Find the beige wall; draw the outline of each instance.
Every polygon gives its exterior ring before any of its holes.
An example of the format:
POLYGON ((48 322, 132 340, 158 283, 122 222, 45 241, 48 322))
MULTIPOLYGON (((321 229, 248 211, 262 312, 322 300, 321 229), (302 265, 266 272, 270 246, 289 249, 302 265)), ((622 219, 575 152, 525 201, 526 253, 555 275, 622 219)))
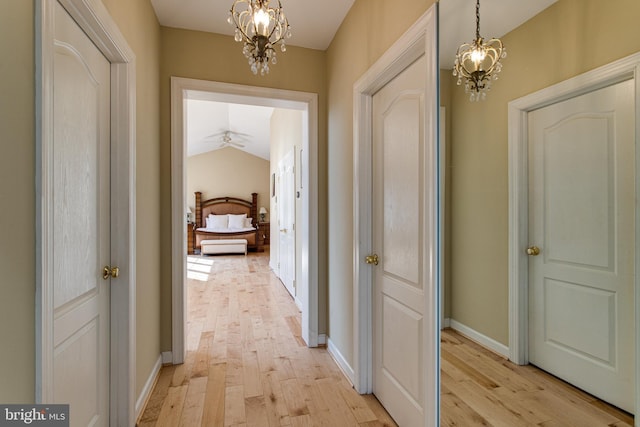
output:
POLYGON ((636 0, 561 0, 503 38, 508 53, 502 73, 484 102, 470 103, 464 89, 455 85, 455 80, 451 80, 452 107, 451 112, 451 231, 452 235, 451 250, 451 314, 454 319, 506 345, 508 341, 508 158, 507 105, 510 101, 633 53, 640 51, 640 3, 636 0))
MULTIPOLYGON (((0 64, 0 144, 3 154, 0 158, 0 198, 3 207, 0 211, 0 267, 3 273, 0 288, 0 379, 0 402, 32 402, 35 397, 35 304, 35 171, 34 72, 34 7, 32 1, 2 1, 0 5, 0 54, 7 59, 0 64)), ((159 156, 158 141, 159 129, 158 90, 159 50, 160 34, 155 15, 148 1, 105 0, 105 5, 114 18, 136 55, 137 77, 137 236, 148 244, 137 246, 137 366, 136 393, 140 392, 159 354, 159 251, 152 248, 159 246, 159 219, 156 213, 159 208, 159 156)))
POLYGON ((203 200, 226 196, 237 197, 249 201, 253 192, 258 193, 258 206, 269 207, 269 161, 232 147, 226 147, 221 149, 211 151, 198 155, 192 156, 187 159, 187 203, 193 210, 195 206, 195 199, 194 192, 200 190, 203 194, 203 200))
POLYGON ((356 81, 434 2, 433 0, 401 0, 397 1, 375 0, 356 0, 327 51, 328 107, 329 114, 328 131, 328 231, 329 246, 328 265, 328 277, 329 335, 332 342, 349 363, 353 363, 353 223, 353 86, 356 81))
POLYGON ((33 402, 34 398, 35 367, 35 252, 34 248, 35 240, 35 178, 34 67, 34 6, 32 1, 2 1, 0 5, 0 54, 4 58, 0 63, 0 148, 0 204, 0 272, 0 341, 3 345, 0 354, 0 402, 7 403, 33 402))
MULTIPOLYGON (((319 261, 320 269, 319 286, 321 294, 326 292, 326 220, 326 172, 327 168, 326 151, 326 88, 325 66, 326 54, 321 51, 288 46, 286 54, 278 52, 278 62, 267 76, 256 76, 252 74, 242 52, 242 46, 231 37, 201 32, 162 27, 161 31, 162 43, 160 88, 161 94, 160 104, 161 136, 160 146, 161 194, 161 234, 166 237, 161 241, 162 285, 162 351, 171 350, 171 243, 169 238, 171 229, 170 206, 170 77, 174 76, 237 84, 318 93, 319 113, 318 121, 319 133, 318 137, 319 191, 319 261)), ((320 325, 321 333, 324 333, 325 325, 320 325)))

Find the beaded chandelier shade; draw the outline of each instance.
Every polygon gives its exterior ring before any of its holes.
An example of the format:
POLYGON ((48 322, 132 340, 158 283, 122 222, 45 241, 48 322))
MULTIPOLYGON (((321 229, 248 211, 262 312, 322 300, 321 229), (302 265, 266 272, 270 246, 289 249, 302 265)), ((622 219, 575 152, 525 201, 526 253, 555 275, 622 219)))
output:
POLYGON ((480 4, 479 0, 477 0, 476 7, 476 39, 470 43, 465 43, 460 46, 457 51, 453 71, 453 75, 457 77, 457 84, 461 85, 464 80, 465 91, 470 94, 470 101, 477 101, 486 97, 486 93, 491 87, 492 81, 497 80, 498 76, 502 68, 501 59, 506 58, 507 54, 502 42, 495 37, 486 42, 480 35, 480 17, 479 12, 480 4))
POLYGON ((231 25, 235 25, 235 41, 244 43, 243 52, 253 73, 257 74, 259 70, 261 75, 269 73, 269 64, 275 65, 277 61, 275 47, 279 45, 282 52, 286 52, 285 38, 291 38, 290 27, 279 0, 276 7, 270 7, 270 0, 234 0, 227 20, 231 25))

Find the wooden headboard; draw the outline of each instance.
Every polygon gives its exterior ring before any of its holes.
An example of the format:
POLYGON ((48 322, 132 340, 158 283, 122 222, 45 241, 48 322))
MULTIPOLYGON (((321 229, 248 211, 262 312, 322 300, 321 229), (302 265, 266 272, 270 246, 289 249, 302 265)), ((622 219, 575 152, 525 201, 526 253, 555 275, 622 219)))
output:
POLYGON ((218 215, 227 214, 242 214, 246 213, 248 217, 253 218, 254 227, 257 223, 257 215, 258 211, 257 204, 257 193, 252 193, 252 200, 250 201, 232 197, 220 197, 202 201, 202 192, 195 192, 195 210, 196 216, 195 221, 197 227, 204 227, 204 219, 210 214, 218 215))

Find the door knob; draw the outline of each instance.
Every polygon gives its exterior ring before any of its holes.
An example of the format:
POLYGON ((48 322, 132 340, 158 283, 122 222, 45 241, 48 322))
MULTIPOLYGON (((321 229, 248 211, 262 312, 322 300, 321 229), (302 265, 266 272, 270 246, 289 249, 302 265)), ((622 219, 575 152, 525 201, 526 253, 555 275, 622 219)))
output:
POLYGON ((379 263, 379 259, 377 254, 373 254, 365 257, 365 262, 368 264, 378 265, 379 263))
POLYGON ((104 280, 106 280, 110 277, 115 278, 119 277, 119 267, 114 267, 106 266, 103 268, 103 272, 102 276, 104 280))
POLYGON ((540 251, 540 249, 536 246, 532 246, 528 248, 527 247, 526 253, 531 256, 535 256, 539 255, 540 251))

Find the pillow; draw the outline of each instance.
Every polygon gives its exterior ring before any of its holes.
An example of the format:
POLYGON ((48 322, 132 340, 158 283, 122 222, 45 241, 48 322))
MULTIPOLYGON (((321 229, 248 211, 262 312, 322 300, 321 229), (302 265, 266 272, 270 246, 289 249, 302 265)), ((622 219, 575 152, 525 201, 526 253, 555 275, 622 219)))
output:
POLYGON ((228 215, 209 215, 207 218, 207 228, 218 229, 224 229, 228 228, 228 215))
POLYGON ((245 228, 249 228, 253 227, 252 222, 253 219, 251 218, 246 218, 245 221, 245 228))
POLYGON ((240 229, 245 228, 245 222, 247 215, 245 214, 237 215, 229 214, 228 217, 228 228, 231 229, 240 229))

